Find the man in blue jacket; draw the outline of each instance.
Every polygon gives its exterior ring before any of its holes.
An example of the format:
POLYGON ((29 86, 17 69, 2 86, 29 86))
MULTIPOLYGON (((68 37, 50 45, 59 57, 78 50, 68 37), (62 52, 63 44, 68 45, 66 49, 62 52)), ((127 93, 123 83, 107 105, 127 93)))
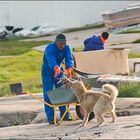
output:
MULTIPOLYGON (((43 55, 42 73, 42 80, 43 90, 44 100, 49 103, 51 103, 47 95, 47 92, 53 89, 53 87, 57 88, 63 85, 60 82, 58 85, 59 78, 61 78, 63 74, 63 72, 62 74, 63 69, 61 65, 64 59, 65 61, 66 68, 67 70, 67 74, 69 78, 71 77, 71 73, 73 64, 73 60, 72 53, 70 48, 66 43, 66 37, 62 34, 58 34, 56 37, 55 42, 48 45, 45 49, 44 56, 43 55)), ((53 108, 50 107, 45 104, 44 103, 44 107, 45 113, 47 117, 49 123, 52 124, 54 123, 54 112, 53 108)), ((60 110, 60 116, 62 116, 65 111, 66 107, 64 106, 59 108, 60 110)), ((69 115, 67 112, 65 119, 65 120, 69 120, 69 115)))
POLYGON ((104 44, 106 39, 107 40, 109 36, 109 33, 108 32, 104 32, 99 36, 95 36, 95 35, 91 37, 86 39, 85 41, 84 39, 84 45, 85 47, 83 51, 88 51, 103 50, 104 48, 104 44))

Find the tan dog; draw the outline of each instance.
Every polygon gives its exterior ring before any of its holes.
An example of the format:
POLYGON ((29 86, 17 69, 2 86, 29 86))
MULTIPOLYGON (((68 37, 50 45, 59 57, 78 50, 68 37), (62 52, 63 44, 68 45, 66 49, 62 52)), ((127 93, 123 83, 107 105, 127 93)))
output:
POLYGON ((94 112, 95 116, 97 119, 97 124, 94 126, 98 126, 103 123, 104 119, 103 117, 104 113, 110 113, 112 118, 112 123, 115 122, 116 117, 115 116, 115 105, 114 103, 118 95, 118 91, 117 88, 112 85, 108 84, 103 85, 102 90, 103 93, 98 92, 90 90, 87 90, 82 81, 83 80, 77 81, 79 80, 72 81, 68 79, 65 80, 67 80, 67 84, 75 91, 75 94, 79 102, 81 107, 85 110, 85 114, 84 119, 82 123, 82 126, 85 126, 88 121, 89 116, 92 111, 94 112), (109 94, 106 94, 107 93, 109 94))

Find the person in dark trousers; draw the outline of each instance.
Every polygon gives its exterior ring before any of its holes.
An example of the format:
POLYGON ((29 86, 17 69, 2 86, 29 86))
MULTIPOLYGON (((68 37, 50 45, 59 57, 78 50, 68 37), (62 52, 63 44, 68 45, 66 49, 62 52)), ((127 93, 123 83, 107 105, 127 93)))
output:
POLYGON ((107 39, 108 39, 109 35, 109 33, 108 32, 104 32, 99 36, 97 36, 93 35, 93 36, 88 38, 85 40, 84 41, 84 50, 82 51, 88 51, 103 50, 104 48, 104 44, 107 39))
MULTIPOLYGON (((67 75, 69 79, 71 77, 71 73, 73 65, 73 60, 72 53, 70 48, 66 43, 66 39, 65 35, 61 34, 58 34, 56 37, 55 42, 52 43, 48 45, 45 49, 44 56, 43 55, 42 73, 42 80, 43 90, 44 100, 49 103, 51 103, 48 96, 47 95, 48 91, 52 90, 54 86, 56 88, 62 86, 62 83, 57 84, 61 77, 62 78, 63 73, 63 69, 61 65, 64 59, 65 61, 66 68, 67 70, 67 75)), ((46 116, 47 116, 48 121, 50 124, 54 124, 54 112, 53 108, 50 107, 45 104, 44 103, 44 108, 46 116)), ((63 113, 65 112, 66 108, 65 106, 61 106, 63 107, 59 107, 60 111, 60 115, 62 118, 63 113)), ((65 119, 65 120, 69 120, 69 115, 67 112, 65 119)))

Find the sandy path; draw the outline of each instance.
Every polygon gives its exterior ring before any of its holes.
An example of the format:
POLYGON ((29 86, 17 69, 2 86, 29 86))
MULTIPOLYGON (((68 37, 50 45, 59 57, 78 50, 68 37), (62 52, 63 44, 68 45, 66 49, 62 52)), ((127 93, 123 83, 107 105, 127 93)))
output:
POLYGON ((81 123, 81 121, 71 122, 64 122, 59 126, 52 125, 48 125, 47 123, 38 124, 34 124, 21 126, 10 127, 4 128, 0 128, 0 138, 3 139, 60 139, 58 140, 65 139, 135 139, 133 138, 138 139, 140 138, 140 116, 139 115, 135 116, 121 117, 117 118, 117 122, 113 124, 109 123, 110 122, 110 118, 106 118, 104 124, 97 128, 92 128, 96 121, 97 120, 93 120, 87 124, 87 126, 83 128, 79 128, 79 123, 81 123))

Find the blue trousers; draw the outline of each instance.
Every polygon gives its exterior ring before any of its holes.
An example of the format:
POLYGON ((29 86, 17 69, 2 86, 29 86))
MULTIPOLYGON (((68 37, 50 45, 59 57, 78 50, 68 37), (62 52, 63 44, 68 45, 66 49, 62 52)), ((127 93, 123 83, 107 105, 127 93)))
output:
MULTIPOLYGON (((53 89, 53 87, 57 88, 61 86, 63 85, 61 83, 57 84, 59 80, 60 79, 57 79, 62 77, 62 75, 61 73, 58 77, 54 78, 53 77, 52 75, 43 75, 42 73, 42 82, 43 90, 44 100, 49 103, 51 104, 51 103, 48 96, 47 97, 47 92, 53 89)), ((44 110, 49 123, 53 122, 54 120, 54 109, 45 104, 44 105, 44 110)), ((64 113, 66 109, 66 107, 64 106, 60 107, 59 106, 60 113, 61 118, 64 113)), ((65 119, 68 119, 69 118, 69 114, 67 113, 65 117, 65 119)))

